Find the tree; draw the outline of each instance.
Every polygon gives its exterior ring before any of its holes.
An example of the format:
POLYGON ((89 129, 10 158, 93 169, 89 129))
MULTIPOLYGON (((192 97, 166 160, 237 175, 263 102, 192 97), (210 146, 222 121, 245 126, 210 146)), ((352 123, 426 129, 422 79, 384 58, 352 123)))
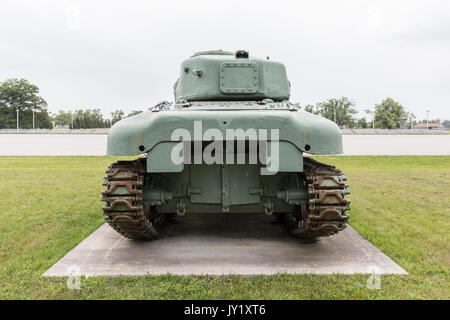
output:
POLYGON ((450 128, 450 120, 444 120, 442 123, 442 125, 446 128, 450 128))
POLYGON ((415 117, 414 113, 410 112, 406 112, 406 114, 407 122, 408 122, 410 127, 412 128, 414 127, 412 126, 416 124, 416 115, 415 117))
POLYGON ((360 128, 367 128, 368 126, 368 124, 365 117, 361 117, 363 118, 358 119, 357 126, 360 128))
POLYGON ((84 110, 80 109, 75 111, 73 116, 74 118, 74 129, 83 128, 102 128, 107 127, 107 121, 104 120, 102 115, 99 109, 88 109, 84 110))
POLYGON ((124 111, 119 109, 111 113, 112 121, 111 119, 112 124, 114 124, 119 121, 123 119, 124 117, 124 111))
POLYGON ((104 119, 99 109, 88 109, 84 110, 80 109, 72 113, 69 111, 60 111, 55 115, 53 116, 53 120, 57 126, 63 126, 67 125, 71 127, 72 117, 73 115, 73 125, 74 129, 100 128, 104 128, 109 126, 109 121, 104 119))
POLYGON ((303 107, 304 111, 315 114, 319 114, 319 112, 317 108, 317 107, 314 106, 310 104, 308 104, 303 107))
POLYGON ((127 118, 141 113, 144 111, 138 110, 134 110, 132 111, 126 116, 127 118))
POLYGON ((370 109, 365 109, 364 111, 367 115, 371 115, 371 119, 370 123, 367 124, 367 126, 373 129, 375 128, 373 128, 374 122, 374 111, 373 111, 370 109))
POLYGON ((71 121, 72 119, 71 112, 68 112, 60 110, 58 113, 53 115, 52 118, 56 126, 71 126, 71 121))
POLYGON ((39 89, 37 86, 30 83, 25 79, 20 79, 12 78, 0 83, 0 128, 16 128, 16 123, 17 111, 19 111, 19 124, 21 128, 33 128, 33 112, 34 110, 35 126, 37 128, 51 128, 52 126, 51 120, 47 110, 47 103, 39 94, 39 89))
POLYGON ((333 121, 339 126, 355 127, 356 123, 355 115, 357 114, 357 110, 354 108, 356 104, 353 100, 349 99, 346 97, 342 97, 338 99, 333 98, 323 102, 317 104, 317 108, 318 112, 321 116, 333 121))
POLYGON ((404 108, 400 103, 396 101, 391 98, 387 98, 375 106, 375 123, 376 127, 381 128, 385 128, 390 129, 395 128, 399 128, 405 125, 408 119, 408 115, 404 108))

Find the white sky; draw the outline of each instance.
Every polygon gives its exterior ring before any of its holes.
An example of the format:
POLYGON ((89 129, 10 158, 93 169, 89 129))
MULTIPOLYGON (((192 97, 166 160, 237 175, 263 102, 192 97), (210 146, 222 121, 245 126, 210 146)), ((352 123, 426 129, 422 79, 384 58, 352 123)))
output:
POLYGON ((212 49, 236 50, 247 49, 252 56, 267 57, 285 63, 292 88, 291 101, 312 104, 333 97, 346 96, 355 100, 360 112, 389 96, 397 100, 420 119, 426 118, 426 110, 430 110, 430 118, 450 119, 450 1, 353 0, 343 1, 233 1, 110 1, 45 1, 1 0, 0 5, 0 81, 13 77, 24 77, 40 87, 42 96, 48 101, 50 111, 98 107, 106 114, 119 107, 127 111, 146 108, 162 100, 173 101, 172 86, 177 78, 181 61, 196 51, 212 49))

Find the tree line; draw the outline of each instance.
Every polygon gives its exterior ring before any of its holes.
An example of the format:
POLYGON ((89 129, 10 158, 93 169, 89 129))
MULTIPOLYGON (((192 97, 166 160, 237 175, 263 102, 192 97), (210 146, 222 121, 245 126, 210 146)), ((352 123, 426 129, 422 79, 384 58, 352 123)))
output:
POLYGON ((141 110, 136 110, 127 114, 122 110, 112 111, 110 119, 104 117, 99 109, 80 109, 72 112, 61 110, 53 114, 49 112, 47 102, 39 94, 39 88, 25 79, 18 79, 12 78, 0 83, 0 129, 13 129, 17 128, 17 119, 21 129, 29 129, 33 128, 33 114, 34 116, 34 128, 39 129, 50 129, 54 127, 66 127, 75 129, 94 128, 108 128, 116 122, 128 117, 141 113, 141 110))
POLYGON ((60 110, 58 113, 50 115, 55 127, 65 127, 72 128, 72 124, 74 129, 99 128, 109 128, 115 123, 125 118, 144 112, 140 110, 136 110, 131 112, 126 115, 124 111, 119 109, 110 113, 111 117, 110 119, 105 119, 101 113, 100 109, 80 109, 73 112, 60 110))
MULTIPOLYGON (((105 118, 99 109, 80 109, 73 112, 61 110, 53 114, 47 111, 47 103, 39 94, 39 88, 25 79, 18 79, 12 78, 0 83, 0 129, 16 129, 18 114, 20 128, 27 129, 33 128, 33 113, 35 128, 41 128, 64 127, 76 129, 85 128, 108 128, 116 122, 128 117, 141 113, 141 110, 136 110, 127 114, 121 109, 110 112, 110 118, 105 118)), ((341 127, 354 128, 368 128, 373 127, 390 129, 407 127, 427 120, 417 121, 415 115, 407 110, 397 101, 391 98, 387 98, 375 105, 373 109, 363 110, 368 117, 357 117, 356 102, 346 96, 339 98, 332 98, 314 105, 308 104, 303 106, 296 104, 298 108, 321 116, 331 120, 341 127)), ((442 123, 446 127, 450 127, 450 121, 446 120, 442 123)), ((431 120, 428 122, 441 122, 438 120, 431 120)))
POLYGON ((415 117, 412 113, 407 111, 400 103, 391 98, 387 98, 380 103, 375 105, 374 110, 368 109, 363 111, 369 116, 369 120, 365 117, 357 117, 358 112, 355 108, 356 104, 354 100, 345 97, 334 98, 312 105, 305 105, 302 109, 308 112, 322 116, 333 121, 340 127, 355 128, 369 128, 371 127, 388 129, 401 128, 415 123, 415 117))

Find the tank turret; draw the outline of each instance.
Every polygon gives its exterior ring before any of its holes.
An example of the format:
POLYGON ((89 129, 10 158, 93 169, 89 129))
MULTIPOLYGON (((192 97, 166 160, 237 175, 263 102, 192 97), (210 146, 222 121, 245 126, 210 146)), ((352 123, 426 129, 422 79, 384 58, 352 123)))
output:
POLYGON ((290 95, 290 85, 287 78, 285 66, 281 63, 267 59, 252 58, 246 50, 239 50, 234 53, 220 50, 214 51, 204 51, 198 52, 182 63, 179 78, 174 86, 175 101, 183 100, 187 101, 248 100, 256 101, 266 99, 277 101, 288 100, 290 95))

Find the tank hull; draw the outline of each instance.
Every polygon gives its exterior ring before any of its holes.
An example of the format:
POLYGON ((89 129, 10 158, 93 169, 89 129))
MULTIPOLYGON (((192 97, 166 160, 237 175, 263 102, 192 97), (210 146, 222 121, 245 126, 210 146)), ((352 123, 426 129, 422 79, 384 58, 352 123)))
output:
POLYGON ((194 137, 194 127, 196 121, 201 121, 203 131, 213 128, 220 130, 225 138, 227 129, 247 129, 252 128, 257 131, 263 129, 270 130, 279 129, 279 140, 291 143, 300 151, 315 155, 339 154, 343 152, 341 131, 337 125, 329 120, 289 106, 277 107, 277 103, 262 107, 255 102, 251 103, 244 101, 230 103, 225 102, 202 103, 198 105, 193 104, 188 107, 179 107, 175 104, 164 111, 156 109, 123 120, 115 124, 111 129, 108 137, 107 150, 108 155, 128 156, 141 154, 149 151, 159 143, 172 141, 172 135, 175 130, 181 128, 186 129, 194 137))

